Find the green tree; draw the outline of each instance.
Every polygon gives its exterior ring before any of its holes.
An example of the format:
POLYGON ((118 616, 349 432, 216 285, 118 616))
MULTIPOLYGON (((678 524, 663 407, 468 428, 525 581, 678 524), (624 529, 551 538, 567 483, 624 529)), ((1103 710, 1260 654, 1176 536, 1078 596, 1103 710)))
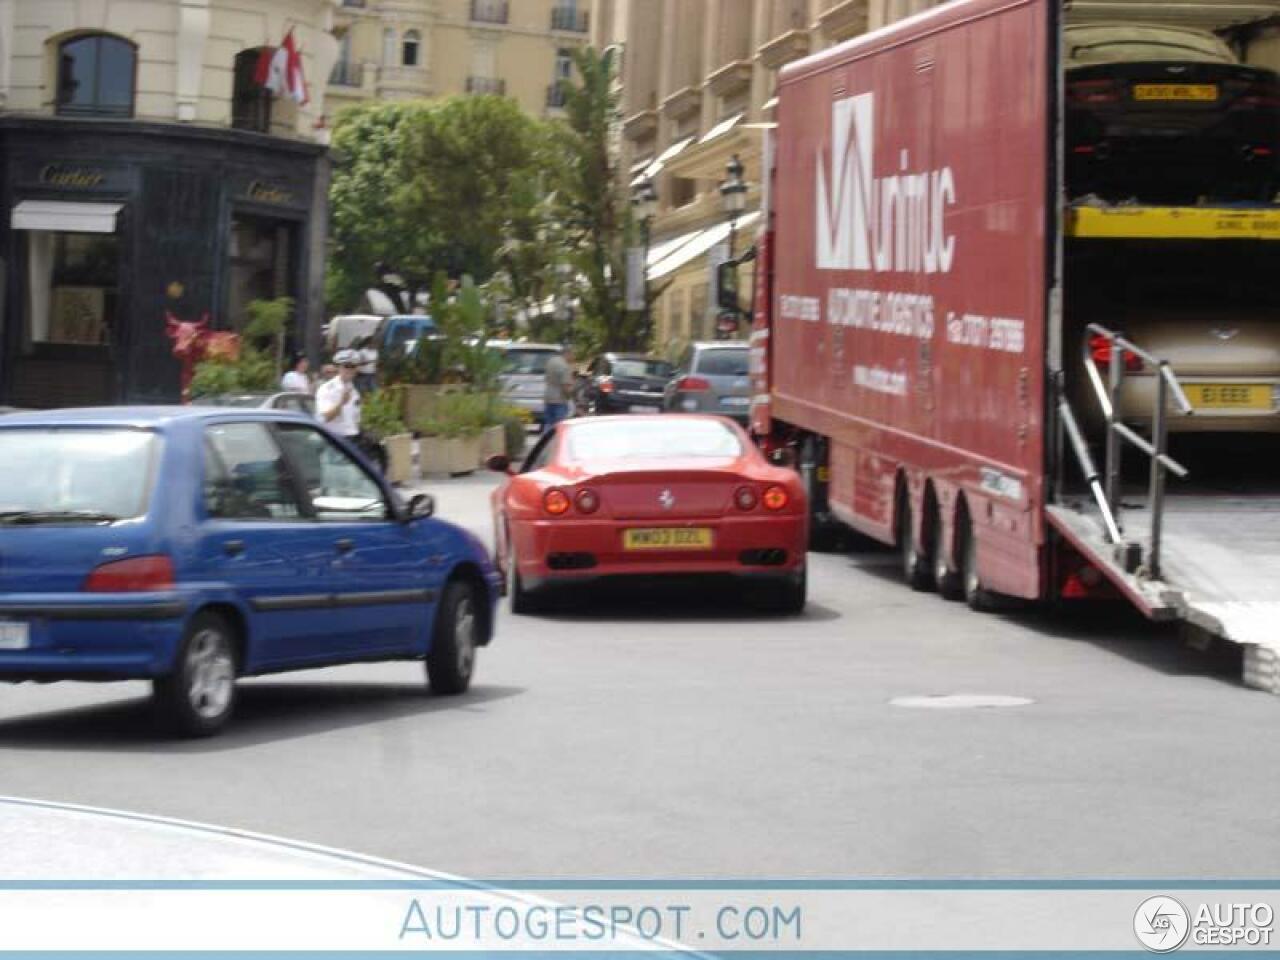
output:
POLYGON ((567 124, 561 136, 567 161, 564 190, 559 200, 572 249, 571 259, 580 279, 577 293, 580 305, 575 332, 582 345, 589 349, 635 349, 645 347, 642 315, 625 309, 625 249, 637 234, 628 199, 620 189, 615 154, 611 147, 611 128, 618 110, 618 96, 613 84, 613 53, 584 49, 574 54, 579 82, 565 82, 567 124))

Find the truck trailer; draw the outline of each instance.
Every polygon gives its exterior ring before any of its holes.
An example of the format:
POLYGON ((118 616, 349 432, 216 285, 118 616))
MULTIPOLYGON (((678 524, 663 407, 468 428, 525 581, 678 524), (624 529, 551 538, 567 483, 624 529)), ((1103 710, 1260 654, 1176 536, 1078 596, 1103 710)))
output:
MULTIPOLYGON (((1280 320, 1276 298, 1265 289, 1280 273, 1280 210, 1270 197, 1247 203, 1167 207, 1068 195, 1066 150, 1090 148, 1067 137, 1063 39, 1066 17, 1059 0, 957 0, 789 65, 779 77, 775 127, 766 133, 764 196, 753 294, 751 430, 764 447, 796 462, 810 490, 815 547, 841 526, 896 547, 909 585, 986 610, 1009 598, 1040 600, 1123 596, 1151 619, 1184 621, 1200 631, 1245 645, 1245 682, 1280 693, 1280 482, 1246 496, 1195 487, 1195 467, 1172 456, 1169 439, 1191 424, 1215 425, 1215 403, 1250 403, 1250 429, 1227 444, 1242 463, 1268 455, 1272 418, 1280 417, 1280 379, 1254 374, 1189 377, 1124 330, 1149 305, 1141 292, 1199 271, 1228 292, 1204 307, 1280 320)), ((1149 96, 1200 96, 1212 83, 1179 92, 1148 86, 1149 96)))

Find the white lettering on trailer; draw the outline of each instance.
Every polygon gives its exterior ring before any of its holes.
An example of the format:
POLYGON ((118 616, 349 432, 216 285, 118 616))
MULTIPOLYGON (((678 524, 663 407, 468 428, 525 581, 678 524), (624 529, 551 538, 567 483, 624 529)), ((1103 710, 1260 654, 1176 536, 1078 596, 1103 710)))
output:
POLYGON ((856 365, 853 371, 853 379, 855 386, 874 392, 897 396, 906 396, 908 391, 907 377, 905 373, 886 369, 881 367, 868 367, 861 365, 856 365))
POLYGON ((1021 318, 989 317, 970 313, 960 314, 949 312, 946 318, 946 329, 947 341, 952 344, 1009 353, 1023 353, 1025 348, 1025 324, 1021 318))
POLYGON ((957 240, 945 230, 946 209, 956 203, 955 177, 950 167, 912 173, 909 150, 900 150, 898 173, 882 177, 874 176, 875 130, 874 93, 866 93, 835 101, 832 106, 830 177, 820 153, 816 159, 816 256, 818 269, 932 274, 950 272, 954 261, 957 240))
POLYGON ((791 295, 785 295, 780 296, 780 314, 782 319, 790 319, 816 323, 820 321, 820 302, 818 298, 814 297, 791 295))
POLYGON ((931 295, 859 289, 831 288, 828 292, 827 317, 831 324, 915 338, 925 340, 933 337, 935 328, 934 300, 931 295))

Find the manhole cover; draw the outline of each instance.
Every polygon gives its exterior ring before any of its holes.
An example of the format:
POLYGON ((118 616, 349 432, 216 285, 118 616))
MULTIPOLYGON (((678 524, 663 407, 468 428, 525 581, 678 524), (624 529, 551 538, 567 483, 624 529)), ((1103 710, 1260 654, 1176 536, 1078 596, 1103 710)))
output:
POLYGON ((955 694, 949 695, 904 696, 893 698, 889 704, 900 707, 931 709, 961 709, 1015 707, 1032 704, 1034 700, 1023 697, 1000 695, 955 694))

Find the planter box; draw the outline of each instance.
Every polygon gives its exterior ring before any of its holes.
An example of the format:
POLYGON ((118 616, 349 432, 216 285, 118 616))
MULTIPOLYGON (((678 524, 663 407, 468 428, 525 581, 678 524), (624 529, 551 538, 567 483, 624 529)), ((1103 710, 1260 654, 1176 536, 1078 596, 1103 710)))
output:
POLYGON ((482 444, 480 435, 451 437, 446 442, 448 470, 450 474, 470 473, 476 470, 480 464, 482 444))
POLYGON ((419 439, 419 472, 424 477, 433 474, 449 473, 448 442, 445 438, 438 436, 424 436, 419 439))
POLYGON ((436 385, 404 384, 399 387, 402 399, 402 418, 412 428, 433 416, 437 409, 440 397, 446 394, 458 392, 461 388, 454 385, 436 385))
POLYGON ((382 443, 387 458, 386 473, 387 480, 394 484, 408 484, 413 478, 413 439, 411 434, 397 434, 385 438, 382 443))
POLYGON ((505 430, 501 425, 486 428, 481 435, 482 440, 481 447, 480 462, 482 466, 491 456, 506 455, 506 447, 505 430))

